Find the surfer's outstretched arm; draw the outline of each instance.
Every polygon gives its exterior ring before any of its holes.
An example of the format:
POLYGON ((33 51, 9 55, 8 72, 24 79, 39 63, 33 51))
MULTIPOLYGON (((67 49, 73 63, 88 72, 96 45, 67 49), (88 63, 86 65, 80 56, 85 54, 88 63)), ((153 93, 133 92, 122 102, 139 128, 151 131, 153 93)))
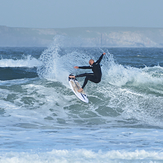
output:
POLYGON ((78 69, 92 69, 92 67, 90 66, 76 66, 73 68, 78 69))
POLYGON ((100 63, 103 57, 106 53, 103 53, 100 57, 96 62, 96 63, 100 63))

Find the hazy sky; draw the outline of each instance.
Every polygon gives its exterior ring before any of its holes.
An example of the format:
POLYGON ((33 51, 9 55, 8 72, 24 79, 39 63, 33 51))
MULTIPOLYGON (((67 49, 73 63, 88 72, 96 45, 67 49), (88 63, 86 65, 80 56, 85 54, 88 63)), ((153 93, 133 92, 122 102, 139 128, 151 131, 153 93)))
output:
POLYGON ((138 27, 156 27, 163 28, 163 0, 0 0, 0 25, 3 25, 11 27, 21 27, 44 28, 56 28, 79 27, 99 27, 103 26, 138 27))

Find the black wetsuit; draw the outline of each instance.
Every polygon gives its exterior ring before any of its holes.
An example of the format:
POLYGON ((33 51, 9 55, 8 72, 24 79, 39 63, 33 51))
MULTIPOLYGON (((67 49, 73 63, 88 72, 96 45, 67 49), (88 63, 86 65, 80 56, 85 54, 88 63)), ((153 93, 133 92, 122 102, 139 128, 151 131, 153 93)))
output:
POLYGON ((95 62, 94 61, 93 65, 89 66, 83 66, 78 68, 83 69, 92 69, 93 73, 86 73, 74 76, 77 77, 82 77, 86 76, 85 80, 83 84, 82 88, 84 88, 88 81, 89 80, 95 83, 99 83, 101 80, 102 75, 100 63, 103 57, 103 54, 102 54, 99 59, 95 62))

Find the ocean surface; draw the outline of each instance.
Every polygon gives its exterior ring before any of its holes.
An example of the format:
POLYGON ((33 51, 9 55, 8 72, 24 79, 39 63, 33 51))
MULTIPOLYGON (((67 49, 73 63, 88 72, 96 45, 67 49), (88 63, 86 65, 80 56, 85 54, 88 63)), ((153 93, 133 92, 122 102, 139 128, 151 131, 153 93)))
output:
MULTIPOLYGON (((57 44, 53 44, 47 48, 18 48, 0 47, 0 163, 102 163, 159 163, 163 162, 163 48, 75 48, 71 48, 61 47, 57 44), (101 62, 103 76, 102 81, 98 84, 88 82, 85 89, 89 99, 89 103, 87 104, 79 100, 74 94, 70 88, 68 81, 68 77, 69 73, 78 74, 91 71, 89 70, 74 69, 73 66, 80 66, 87 65, 90 58, 97 60, 104 51, 106 54, 101 62)), ((78 78, 81 86, 85 78, 78 78)))

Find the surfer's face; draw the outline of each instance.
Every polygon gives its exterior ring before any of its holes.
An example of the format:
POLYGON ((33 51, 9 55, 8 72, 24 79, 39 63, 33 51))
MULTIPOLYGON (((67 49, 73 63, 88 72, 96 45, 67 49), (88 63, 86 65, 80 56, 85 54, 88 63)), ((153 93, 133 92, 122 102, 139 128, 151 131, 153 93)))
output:
POLYGON ((93 65, 94 61, 93 59, 90 59, 89 62, 90 65, 93 65))

